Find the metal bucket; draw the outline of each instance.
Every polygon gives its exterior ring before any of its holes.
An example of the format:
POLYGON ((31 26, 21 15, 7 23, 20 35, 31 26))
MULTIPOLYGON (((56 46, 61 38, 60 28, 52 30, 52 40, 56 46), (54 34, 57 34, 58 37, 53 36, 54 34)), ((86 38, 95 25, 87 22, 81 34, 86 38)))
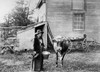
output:
POLYGON ((44 51, 42 52, 44 59, 48 59, 50 54, 50 52, 46 51, 44 51))

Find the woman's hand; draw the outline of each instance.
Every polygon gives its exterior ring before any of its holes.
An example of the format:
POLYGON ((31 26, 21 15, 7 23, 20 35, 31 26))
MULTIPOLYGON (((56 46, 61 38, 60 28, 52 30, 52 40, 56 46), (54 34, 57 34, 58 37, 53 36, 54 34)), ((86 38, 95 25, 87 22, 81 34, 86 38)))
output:
POLYGON ((36 51, 33 51, 33 54, 36 54, 36 51))

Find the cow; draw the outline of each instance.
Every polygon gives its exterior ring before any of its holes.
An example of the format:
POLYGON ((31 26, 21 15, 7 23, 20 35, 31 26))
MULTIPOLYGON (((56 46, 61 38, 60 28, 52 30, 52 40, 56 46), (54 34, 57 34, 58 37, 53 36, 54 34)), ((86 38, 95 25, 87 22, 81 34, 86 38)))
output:
POLYGON ((67 53, 71 52, 70 51, 69 47, 70 45, 70 40, 66 39, 64 39, 64 38, 59 36, 59 37, 53 39, 53 44, 56 55, 56 67, 58 67, 58 60, 60 60, 61 64, 62 67, 63 65, 63 61, 66 54, 67 53))

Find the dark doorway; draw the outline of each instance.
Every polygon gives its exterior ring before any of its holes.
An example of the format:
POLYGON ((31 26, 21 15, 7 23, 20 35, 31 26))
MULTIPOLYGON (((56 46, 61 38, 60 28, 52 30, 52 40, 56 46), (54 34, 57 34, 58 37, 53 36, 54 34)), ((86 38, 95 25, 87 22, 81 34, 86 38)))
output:
POLYGON ((44 32, 44 28, 45 24, 35 27, 35 32, 39 29, 44 32))

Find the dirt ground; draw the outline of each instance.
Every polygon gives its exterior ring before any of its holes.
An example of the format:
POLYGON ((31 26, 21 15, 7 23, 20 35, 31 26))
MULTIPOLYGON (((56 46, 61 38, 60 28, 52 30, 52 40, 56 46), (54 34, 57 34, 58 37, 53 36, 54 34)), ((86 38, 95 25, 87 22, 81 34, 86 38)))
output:
MULTIPOLYGON (((55 59, 55 54, 52 54, 50 55, 48 60, 44 60, 44 67, 45 71, 43 72, 100 72, 100 51, 86 53, 82 52, 77 52, 78 51, 74 52, 71 52, 73 53, 66 54, 64 61, 64 63, 63 67, 61 67, 60 63, 58 67, 56 67, 55 63, 56 57, 55 59)), ((34 72, 32 71, 31 70, 31 59, 32 61, 31 53, 24 53, 20 55, 9 54, 1 55, 0 56, 0 72, 34 72)))

